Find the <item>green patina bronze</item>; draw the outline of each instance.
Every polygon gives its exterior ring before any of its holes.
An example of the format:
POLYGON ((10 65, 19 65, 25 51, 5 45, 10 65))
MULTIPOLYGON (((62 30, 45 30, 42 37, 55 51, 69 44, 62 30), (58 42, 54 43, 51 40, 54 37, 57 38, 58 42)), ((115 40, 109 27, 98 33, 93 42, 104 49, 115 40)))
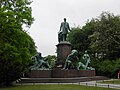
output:
POLYGON ((82 62, 79 60, 78 55, 78 51, 76 50, 72 50, 70 54, 68 56, 65 62, 63 70, 64 68, 64 70, 67 69, 71 69, 84 70, 96 70, 94 68, 90 67, 89 68, 90 58, 89 53, 88 55, 86 50, 85 53, 82 58, 83 59, 82 62))
POLYGON ((66 22, 66 18, 64 18, 64 22, 61 23, 60 27, 60 31, 58 33, 58 39, 59 43, 61 41, 66 41, 67 35, 69 30, 70 31, 71 31, 69 25, 69 24, 70 23, 66 22))
POLYGON ((65 62, 63 70, 64 69, 75 69, 76 67, 76 61, 77 63, 79 59, 78 58, 78 51, 76 50, 72 50, 70 54, 68 56, 65 62))
POLYGON ((36 55, 32 56, 32 60, 34 60, 34 65, 29 68, 32 70, 39 70, 50 69, 50 66, 47 59, 44 59, 44 61, 41 55, 41 53, 37 53, 36 55))

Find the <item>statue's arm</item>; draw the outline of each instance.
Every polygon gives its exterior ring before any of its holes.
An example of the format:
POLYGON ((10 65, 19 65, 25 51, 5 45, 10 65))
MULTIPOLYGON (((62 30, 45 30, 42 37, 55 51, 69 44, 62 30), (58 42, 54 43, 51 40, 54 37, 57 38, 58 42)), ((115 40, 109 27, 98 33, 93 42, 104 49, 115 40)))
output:
POLYGON ((68 24, 68 30, 71 31, 70 27, 69 26, 69 22, 68 24))

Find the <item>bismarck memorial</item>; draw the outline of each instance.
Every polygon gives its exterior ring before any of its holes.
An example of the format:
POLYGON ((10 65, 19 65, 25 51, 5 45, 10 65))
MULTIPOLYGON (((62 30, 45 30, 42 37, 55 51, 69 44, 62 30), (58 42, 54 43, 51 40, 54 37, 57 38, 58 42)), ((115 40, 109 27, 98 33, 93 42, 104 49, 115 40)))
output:
POLYGON ((90 62, 90 58, 88 54, 87 53, 83 56, 87 56, 84 58, 85 62, 85 63, 80 62, 78 57, 78 53, 77 50, 72 50, 72 46, 71 43, 66 40, 68 32, 71 31, 69 25, 69 24, 70 23, 66 22, 66 18, 64 18, 64 22, 61 23, 60 30, 58 33, 58 39, 59 43, 55 46, 57 46, 57 58, 56 67, 58 68, 53 69, 52 72, 52 77, 59 78, 67 78, 80 77, 84 77, 82 76, 86 77, 95 76, 95 69, 91 67, 88 67, 88 65, 90 62), (86 59, 87 57, 87 61, 86 59))
POLYGON ((89 66, 90 60, 89 53, 88 55, 86 50, 82 58, 83 59, 83 63, 79 58, 78 55, 78 51, 76 50, 72 50, 72 46, 71 43, 66 40, 68 32, 70 32, 71 31, 69 25, 69 24, 70 23, 66 22, 66 18, 64 18, 64 22, 61 23, 59 32, 58 33, 58 42, 60 42, 56 45, 57 49, 57 58, 55 67, 51 69, 51 68, 47 60, 43 60, 43 57, 42 59, 41 53, 39 53, 32 57, 33 61, 34 59, 35 61, 34 65, 30 67, 31 70, 29 76, 31 79, 29 80, 37 80, 34 78, 38 78, 36 79, 40 81, 38 82, 68 82, 64 79, 70 80, 69 82, 70 82, 72 82, 75 77, 77 81, 77 78, 84 77, 93 77, 97 74, 95 74, 95 69, 89 66), (68 78, 73 78, 71 79, 67 79, 68 78), (45 80, 45 81, 43 80, 44 78, 45 80))

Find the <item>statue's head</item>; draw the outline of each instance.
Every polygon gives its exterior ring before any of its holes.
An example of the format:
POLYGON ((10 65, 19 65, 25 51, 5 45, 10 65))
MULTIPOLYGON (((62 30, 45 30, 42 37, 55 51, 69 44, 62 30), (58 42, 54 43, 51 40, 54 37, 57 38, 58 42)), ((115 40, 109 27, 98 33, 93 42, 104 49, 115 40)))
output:
POLYGON ((72 52, 74 55, 78 55, 78 51, 76 50, 72 50, 72 52))
POLYGON ((64 18, 64 22, 66 22, 66 18, 64 18))
POLYGON ((87 54, 87 50, 86 49, 85 54, 87 54))
POLYGON ((31 57, 32 60, 36 60, 36 57, 34 56, 31 57))

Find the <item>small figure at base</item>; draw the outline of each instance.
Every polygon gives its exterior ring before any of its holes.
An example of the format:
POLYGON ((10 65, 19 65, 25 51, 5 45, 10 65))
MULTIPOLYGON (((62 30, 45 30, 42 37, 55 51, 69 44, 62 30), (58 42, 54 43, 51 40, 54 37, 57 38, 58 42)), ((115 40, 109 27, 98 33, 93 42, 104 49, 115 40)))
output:
POLYGON ((83 65, 83 69, 88 70, 96 70, 94 68, 90 67, 89 68, 90 61, 90 57, 88 53, 87 52, 86 50, 82 58, 83 60, 82 64, 83 63, 82 67, 83 65))
POLYGON ((68 69, 75 69, 76 67, 76 63, 79 59, 78 58, 78 51, 76 50, 72 50, 70 54, 68 56, 65 62, 63 70, 68 69))
POLYGON ((32 60, 34 60, 35 61, 33 66, 30 67, 31 70, 37 70, 50 69, 50 66, 47 60, 43 60, 41 54, 42 53, 38 53, 34 56, 32 56, 32 60))

